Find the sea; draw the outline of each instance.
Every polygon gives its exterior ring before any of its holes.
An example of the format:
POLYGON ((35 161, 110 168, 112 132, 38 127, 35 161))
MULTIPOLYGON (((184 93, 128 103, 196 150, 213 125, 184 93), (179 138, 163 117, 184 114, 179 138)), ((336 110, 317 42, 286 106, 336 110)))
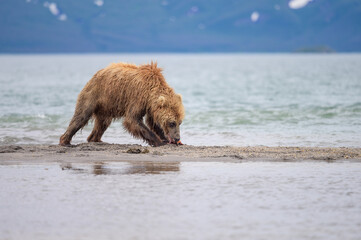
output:
MULTIPOLYGON (((157 62, 170 86, 182 95, 186 113, 181 129, 181 139, 184 144, 194 145, 267 146, 341 147, 361 147, 361 54, 205 54, 170 54, 148 53, 146 54, 46 54, 40 55, 28 54, 0 55, 0 145, 25 144, 57 144, 60 136, 64 133, 73 114, 78 94, 96 72, 114 62, 125 62, 139 64, 157 62)), ((133 138, 123 129, 121 120, 113 122, 102 138, 103 142, 124 144, 133 143, 146 145, 143 141, 133 138)), ((84 143, 94 124, 90 123, 74 137, 72 144, 84 143)))

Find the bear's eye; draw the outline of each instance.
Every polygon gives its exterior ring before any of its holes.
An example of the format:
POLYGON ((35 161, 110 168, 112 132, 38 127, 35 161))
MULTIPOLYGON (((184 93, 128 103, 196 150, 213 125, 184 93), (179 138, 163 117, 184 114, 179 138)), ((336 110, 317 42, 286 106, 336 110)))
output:
POLYGON ((176 127, 176 123, 174 122, 170 122, 169 125, 170 128, 172 128, 176 127))

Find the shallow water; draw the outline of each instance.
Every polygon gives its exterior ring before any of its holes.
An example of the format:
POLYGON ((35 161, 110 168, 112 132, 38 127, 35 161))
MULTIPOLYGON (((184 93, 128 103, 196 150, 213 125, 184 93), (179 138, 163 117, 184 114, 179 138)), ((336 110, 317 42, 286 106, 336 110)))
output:
MULTIPOLYGON (((158 61, 160 67, 164 68, 164 74, 170 85, 183 96, 187 114, 182 126, 182 142, 194 145, 234 145, 239 146, 256 145, 279 146, 317 146, 328 147, 335 146, 360 147, 361 117, 361 54, 329 54, 325 55, 309 54, 176 54, 85 55, 0 55, 0 145, 38 143, 55 144, 65 130, 74 110, 77 95, 95 72, 113 62, 149 63, 152 59, 158 61)), ((121 122, 115 122, 106 132, 103 140, 112 143, 142 143, 123 131, 121 122)), ((91 130, 91 124, 75 137, 74 143, 85 142, 91 130)))
POLYGON ((233 163, 211 162, 104 162, 93 164, 64 164, 0 165, 0 239, 168 239, 359 239, 361 232, 361 190, 361 164, 345 162, 251 162, 233 163))

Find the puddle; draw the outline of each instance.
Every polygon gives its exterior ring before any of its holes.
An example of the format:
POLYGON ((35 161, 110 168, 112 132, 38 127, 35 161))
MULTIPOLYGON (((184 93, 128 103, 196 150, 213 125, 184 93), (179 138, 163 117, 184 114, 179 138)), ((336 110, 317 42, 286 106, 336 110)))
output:
POLYGON ((95 164, 76 164, 0 165, 0 239, 130 239, 289 239, 358 239, 360 235, 361 215, 361 163, 291 162, 250 162, 234 163, 212 162, 183 162, 179 163, 153 162, 99 162, 95 164))

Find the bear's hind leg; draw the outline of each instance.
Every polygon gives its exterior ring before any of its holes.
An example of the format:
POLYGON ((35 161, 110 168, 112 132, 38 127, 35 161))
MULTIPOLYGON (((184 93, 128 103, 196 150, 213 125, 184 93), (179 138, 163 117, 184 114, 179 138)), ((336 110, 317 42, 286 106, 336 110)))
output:
POLYGON ((113 118, 105 117, 104 117, 96 115, 95 117, 95 121, 93 130, 87 139, 88 142, 101 142, 101 138, 104 133, 111 123, 112 119, 113 118))
POLYGON ((159 146, 164 145, 164 144, 160 138, 154 133, 143 123, 143 118, 139 119, 125 118, 123 122, 125 129, 129 131, 134 137, 143 139, 145 141, 150 145, 153 146, 159 146))
POLYGON ((93 109, 84 109, 78 106, 77 106, 73 117, 69 124, 69 125, 66 131, 60 138, 59 146, 60 145, 65 146, 70 144, 72 138, 78 130, 82 128, 87 124, 93 113, 93 109))

